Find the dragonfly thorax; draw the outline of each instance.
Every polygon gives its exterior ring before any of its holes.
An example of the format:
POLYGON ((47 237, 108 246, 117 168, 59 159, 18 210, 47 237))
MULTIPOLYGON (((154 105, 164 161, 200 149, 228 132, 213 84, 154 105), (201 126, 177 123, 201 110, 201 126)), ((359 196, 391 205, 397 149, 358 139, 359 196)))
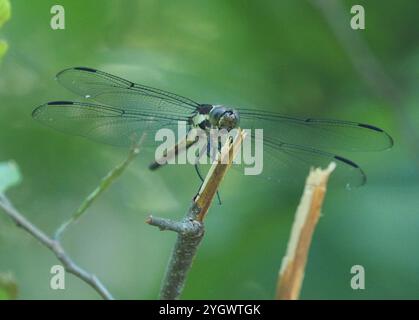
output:
POLYGON ((237 110, 220 105, 214 105, 210 111, 208 119, 211 126, 220 129, 225 129, 229 131, 239 126, 240 119, 239 114, 237 110))

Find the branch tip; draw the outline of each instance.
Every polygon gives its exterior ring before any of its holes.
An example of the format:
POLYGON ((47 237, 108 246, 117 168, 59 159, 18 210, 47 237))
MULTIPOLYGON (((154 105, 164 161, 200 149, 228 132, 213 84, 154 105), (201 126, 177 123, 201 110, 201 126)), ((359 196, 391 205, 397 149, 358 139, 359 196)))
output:
POLYGON ((288 243, 287 250, 282 262, 278 277, 276 299, 283 300, 298 300, 303 280, 305 268, 307 261, 312 238, 318 221, 321 215, 321 209, 326 191, 327 180, 337 165, 332 161, 327 168, 323 170, 319 168, 311 169, 306 181, 305 188, 295 215, 290 237, 288 243))

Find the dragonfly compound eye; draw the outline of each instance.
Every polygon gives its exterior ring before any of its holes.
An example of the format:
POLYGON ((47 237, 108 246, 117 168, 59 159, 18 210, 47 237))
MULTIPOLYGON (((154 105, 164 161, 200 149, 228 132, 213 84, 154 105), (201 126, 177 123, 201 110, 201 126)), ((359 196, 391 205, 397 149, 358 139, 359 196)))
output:
POLYGON ((219 123, 219 128, 222 129, 226 129, 229 131, 239 126, 239 115, 237 111, 233 110, 228 110, 230 111, 226 111, 220 118, 219 123))

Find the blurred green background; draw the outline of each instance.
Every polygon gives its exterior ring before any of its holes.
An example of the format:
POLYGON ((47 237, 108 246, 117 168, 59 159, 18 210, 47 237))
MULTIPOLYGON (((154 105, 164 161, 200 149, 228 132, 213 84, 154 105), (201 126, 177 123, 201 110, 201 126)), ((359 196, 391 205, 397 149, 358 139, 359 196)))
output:
MULTIPOLYGON (((419 3, 415 1, 329 1, 342 4, 342 16, 336 20, 352 37, 343 47, 319 7, 306 0, 238 1, 73 0, 63 1, 38 0, 35 4, 22 0, 12 1, 12 18, 0 29, 0 38, 7 41, 9 48, 0 65, 0 161, 15 160, 22 170, 23 182, 8 193, 15 205, 36 224, 50 234, 68 217, 108 171, 123 159, 127 151, 52 131, 31 119, 31 111, 43 102, 76 98, 53 80, 59 70, 73 66, 87 66, 104 70, 134 81, 175 92, 203 102, 260 108, 293 115, 318 116, 365 122, 385 128, 396 139, 394 149, 385 152, 345 154, 362 165, 369 178, 366 186, 353 191, 329 190, 318 227, 314 236, 301 297, 305 299, 324 299, 419 298, 419 197, 417 145, 418 125, 419 3), (400 94, 396 99, 388 88, 372 89, 353 65, 350 54, 361 38, 397 87, 400 94), (349 27, 350 9, 353 4, 363 4, 366 11, 366 31, 352 31, 349 27), (366 290, 353 291, 350 286, 350 268, 357 264, 364 265, 366 273, 366 290), (66 30, 50 29, 50 8, 55 4, 62 4, 66 11, 66 30)), ((159 172, 148 173, 147 165, 150 155, 142 154, 111 188, 64 237, 64 245, 79 264, 98 275, 118 299, 153 299, 157 297, 161 281, 176 234, 160 231, 143 223, 149 214, 173 218, 182 218, 200 183, 192 167, 169 167, 159 172)), ((274 295, 277 275, 303 185, 279 186, 250 179, 231 171, 221 187, 222 205, 214 203, 206 220, 206 235, 196 258, 182 297, 188 299, 271 299, 274 295)), ((71 274, 66 277, 66 290, 50 290, 50 267, 58 263, 53 255, 0 214, 0 272, 11 272, 19 285, 19 299, 98 299, 97 293, 71 274)), ((363 71, 368 70, 370 61, 366 60, 363 71)))

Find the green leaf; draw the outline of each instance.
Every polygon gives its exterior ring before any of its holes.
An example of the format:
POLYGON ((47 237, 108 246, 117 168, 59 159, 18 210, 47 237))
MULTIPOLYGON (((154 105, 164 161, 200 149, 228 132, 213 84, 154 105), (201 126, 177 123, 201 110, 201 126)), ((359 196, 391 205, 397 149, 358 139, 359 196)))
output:
POLYGON ((18 288, 17 284, 12 274, 8 273, 0 273, 0 300, 10 300, 15 299, 17 298, 18 288))
POLYGON ((9 0, 0 0, 0 27, 2 27, 4 23, 10 19, 11 15, 11 8, 9 0))
POLYGON ((20 183, 21 179, 21 176, 18 168, 15 162, 13 161, 8 161, 10 162, 6 162, 0 163, 0 193, 4 193, 7 189, 20 183))

